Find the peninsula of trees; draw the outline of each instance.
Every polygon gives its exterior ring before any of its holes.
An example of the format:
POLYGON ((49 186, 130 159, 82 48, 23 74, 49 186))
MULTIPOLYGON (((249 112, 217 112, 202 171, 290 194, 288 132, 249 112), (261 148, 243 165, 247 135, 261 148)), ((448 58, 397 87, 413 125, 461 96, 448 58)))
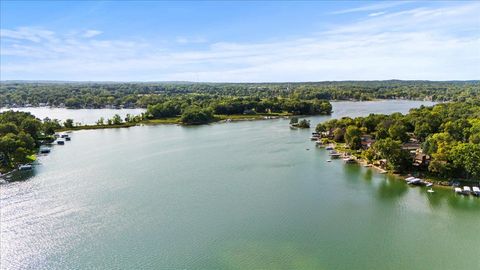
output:
POLYGON ((13 169, 19 164, 31 162, 35 159, 34 154, 36 154, 40 146, 43 142, 55 140, 52 136, 61 126, 59 122, 55 120, 46 119, 42 121, 36 118, 32 114, 25 112, 21 112, 8 111, 0 113, 0 172, 4 172, 13 169))
POLYGON ((480 99, 476 98, 463 102, 442 103, 431 107, 422 107, 410 110, 408 114, 404 115, 397 113, 387 115, 371 114, 365 117, 335 119, 317 125, 316 131, 321 133, 325 143, 335 142, 345 146, 345 150, 366 160, 371 163, 380 162, 386 168, 402 173, 415 172, 434 177, 463 179, 476 181, 480 179, 480 99))

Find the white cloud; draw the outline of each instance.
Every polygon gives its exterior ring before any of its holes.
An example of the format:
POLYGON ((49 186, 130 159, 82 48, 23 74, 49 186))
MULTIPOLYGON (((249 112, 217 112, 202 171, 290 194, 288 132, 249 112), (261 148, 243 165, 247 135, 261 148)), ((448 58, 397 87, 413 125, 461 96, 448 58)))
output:
POLYGON ((371 13, 367 16, 372 17, 383 15, 387 12, 380 11, 382 12, 377 12, 371 13))
POLYGON ((99 35, 103 33, 102 31, 94 30, 88 30, 83 33, 83 37, 87 38, 91 38, 99 35))
POLYGON ((176 42, 180 44, 188 44, 205 43, 209 41, 206 38, 202 37, 184 37, 180 36, 176 38, 176 42))
POLYGON ((39 42, 47 40, 50 41, 55 41, 55 34, 51 31, 38 28, 25 27, 21 27, 15 30, 4 29, 0 29, 0 38, 5 39, 21 40, 25 40, 33 42, 39 42))
MULTIPOLYGON (((144 41, 99 39, 94 36, 85 40, 82 35, 63 35, 36 28, 25 28, 13 30, 2 29, 1 71, 2 79, 106 80, 155 80, 246 81, 302 81, 392 79, 421 79, 440 80, 480 78, 480 24, 476 16, 480 11, 480 4, 470 3, 446 8, 417 8, 369 17, 347 25, 337 25, 328 31, 299 38, 274 42, 243 43, 229 42, 219 42, 208 45, 206 49, 187 49, 163 47, 144 41), (29 40, 31 43, 19 43, 12 40, 29 40), (13 61, 9 57, 22 60, 13 61)), ((178 38, 174 42, 194 43, 195 38, 178 38)))
POLYGON ((354 8, 345 9, 332 12, 332 14, 344 14, 360 12, 372 11, 385 9, 394 7, 402 5, 409 3, 411 3, 411 1, 385 1, 385 2, 367 5, 354 8))

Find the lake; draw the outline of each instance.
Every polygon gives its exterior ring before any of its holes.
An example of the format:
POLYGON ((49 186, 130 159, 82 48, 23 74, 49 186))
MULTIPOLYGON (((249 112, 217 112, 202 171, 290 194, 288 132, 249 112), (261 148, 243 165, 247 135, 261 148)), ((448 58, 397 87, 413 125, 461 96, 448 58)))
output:
MULTIPOLYGON (((40 163, 26 180, 0 185, 1 221, 0 269, 383 269, 478 269, 480 262, 480 198, 457 196, 449 189, 434 188, 435 193, 429 194, 424 187, 410 187, 393 176, 379 174, 374 170, 336 160, 327 164, 328 152, 318 148, 308 139, 312 130, 291 130, 287 119, 222 123, 191 127, 171 125, 146 126, 118 129, 76 131, 71 134, 72 141, 63 146, 54 146, 50 154, 39 158, 40 163)), ((425 103, 402 101, 381 101, 368 103, 334 102, 334 116, 318 116, 308 118, 315 124, 333 117, 376 113, 402 112, 425 103)))
MULTIPOLYGON (((138 115, 146 111, 147 110, 141 108, 131 109, 72 109, 60 108, 38 107, 27 107, 25 108, 0 108, 0 112, 11 110, 29 112, 41 119, 48 117, 51 119, 57 119, 63 121, 67 119, 73 119, 75 123, 90 124, 95 124, 102 116, 105 120, 111 118, 116 114, 120 115, 124 119, 127 114, 138 115)), ((435 104, 434 102, 422 101, 390 100, 385 100, 381 101, 367 101, 363 102, 341 101, 331 101, 334 110, 332 117, 336 118, 346 116, 358 116, 367 115, 370 113, 387 113, 398 112, 407 113, 410 108, 418 107, 422 105, 431 106, 435 104)))
POLYGON ((72 109, 60 108, 38 107, 28 107, 24 108, 1 108, 0 111, 1 112, 9 110, 29 112, 36 116, 37 118, 42 119, 47 117, 51 119, 57 119, 63 121, 67 119, 73 119, 75 123, 88 124, 95 124, 102 116, 105 120, 112 118, 116 114, 120 115, 123 118, 125 118, 127 114, 136 115, 143 113, 145 109, 138 108, 134 109, 72 109))

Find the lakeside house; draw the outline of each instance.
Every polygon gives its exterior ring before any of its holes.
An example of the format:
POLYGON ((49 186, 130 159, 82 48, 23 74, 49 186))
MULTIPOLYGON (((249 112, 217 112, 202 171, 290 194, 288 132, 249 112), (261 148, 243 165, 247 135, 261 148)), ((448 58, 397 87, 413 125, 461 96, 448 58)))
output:
POLYGON ((375 139, 373 139, 372 135, 366 134, 365 134, 361 136, 361 142, 362 148, 366 150, 366 149, 370 148, 375 141, 375 139))
POLYGON ((418 149, 415 154, 413 165, 417 167, 424 166, 428 166, 430 162, 431 157, 428 155, 423 153, 421 149, 418 149))
POLYGON ((382 159, 378 160, 373 163, 374 165, 383 169, 387 169, 387 160, 385 159, 382 159))
POLYGON ((421 147, 421 145, 417 142, 407 142, 409 143, 404 143, 402 146, 402 148, 403 150, 412 151, 414 152, 420 149, 421 147))

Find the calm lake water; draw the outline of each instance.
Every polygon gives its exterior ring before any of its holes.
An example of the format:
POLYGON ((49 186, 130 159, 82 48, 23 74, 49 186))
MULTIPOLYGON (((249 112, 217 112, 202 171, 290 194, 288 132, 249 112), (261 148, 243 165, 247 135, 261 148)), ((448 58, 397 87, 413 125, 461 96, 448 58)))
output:
POLYGON ((125 118, 127 114, 136 115, 140 114, 146 110, 140 108, 134 109, 73 109, 59 108, 37 107, 31 107, 29 108, 1 108, 0 111, 1 112, 8 110, 20 111, 29 112, 36 116, 37 118, 42 119, 48 117, 51 119, 57 119, 63 121, 67 119, 73 119, 75 123, 90 124, 95 124, 102 116, 105 120, 111 118, 116 114, 120 115, 123 118, 125 118))
MULTIPOLYGON (((324 149, 316 149, 309 138, 311 130, 290 130, 286 119, 216 124, 194 127, 167 125, 134 127, 125 129, 79 131, 72 133, 72 141, 63 146, 55 146, 50 154, 42 158, 29 180, 0 185, 1 218, 0 269, 383 269, 480 269, 480 198, 455 196, 452 191, 435 188, 435 193, 429 195, 423 187, 409 187, 392 176, 378 174, 374 170, 354 165, 345 165, 339 159, 327 164, 328 155, 324 149)), ((346 115, 362 115, 371 112, 407 111, 409 107, 421 105, 415 102, 386 102, 354 103, 334 102, 335 117, 346 115)), ((330 117, 310 117, 313 124, 330 117)))

